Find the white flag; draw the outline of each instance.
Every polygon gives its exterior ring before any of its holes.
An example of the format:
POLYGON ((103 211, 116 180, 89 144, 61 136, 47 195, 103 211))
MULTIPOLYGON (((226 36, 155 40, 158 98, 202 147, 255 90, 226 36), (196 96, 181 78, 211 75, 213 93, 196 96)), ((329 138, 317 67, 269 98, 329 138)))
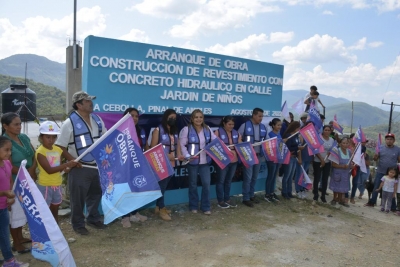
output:
POLYGON ((292 105, 292 109, 293 109, 300 115, 302 115, 304 111, 304 103, 303 99, 299 99, 297 102, 292 105))
POLYGON ((359 166, 361 171, 365 173, 367 173, 367 170, 365 162, 364 154, 362 153, 361 152, 361 145, 358 145, 355 152, 354 153, 353 162, 359 166))

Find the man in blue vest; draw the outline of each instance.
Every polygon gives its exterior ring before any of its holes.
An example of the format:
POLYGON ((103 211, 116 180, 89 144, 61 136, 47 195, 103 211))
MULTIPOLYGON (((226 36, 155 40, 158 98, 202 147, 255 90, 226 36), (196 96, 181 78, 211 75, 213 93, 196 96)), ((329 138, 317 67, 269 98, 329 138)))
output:
MULTIPOLYGON (((89 233, 85 226, 85 218, 83 211, 86 203, 87 215, 86 224, 97 229, 104 229, 105 227, 101 219, 98 209, 102 195, 98 170, 90 167, 96 167, 96 162, 90 153, 80 160, 79 168, 72 168, 68 174, 68 183, 70 195, 71 217, 71 223, 74 231, 79 234, 86 235, 89 233), (88 164, 88 167, 83 166, 88 164)), ((66 158, 70 161, 75 159, 80 155, 106 131, 104 123, 99 116, 93 114, 93 100, 96 96, 91 96, 81 90, 72 96, 73 110, 64 122, 61 128, 61 133, 55 143, 66 153, 66 158)))
MULTIPOLYGON (((260 108, 255 108, 252 113, 252 118, 246 122, 241 125, 238 131, 241 134, 243 142, 248 142, 253 143, 265 140, 267 135, 267 131, 265 126, 261 123, 263 118, 263 113, 264 111, 260 108)), ((247 168, 245 168, 243 172, 243 180, 242 189, 243 199, 242 203, 249 207, 253 207, 253 203, 259 204, 259 200, 255 199, 255 186, 256 182, 260 169, 260 163, 247 168)), ((260 162, 264 159, 260 149, 260 146, 255 146, 254 149, 260 162)))

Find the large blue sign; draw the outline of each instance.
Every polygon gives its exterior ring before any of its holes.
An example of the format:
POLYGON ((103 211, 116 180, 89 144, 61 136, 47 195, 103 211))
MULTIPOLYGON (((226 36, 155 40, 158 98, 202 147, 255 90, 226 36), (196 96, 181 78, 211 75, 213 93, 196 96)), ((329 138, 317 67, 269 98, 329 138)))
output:
POLYGON ((92 36, 85 38, 84 48, 83 81, 83 89, 89 93, 97 96, 95 103, 94 112, 111 112, 120 113, 129 107, 135 107, 143 113, 152 114, 161 114, 168 108, 172 108, 182 114, 190 114, 194 109, 199 108, 207 115, 240 115, 249 116, 255 107, 259 107, 265 110, 264 116, 280 116, 281 112, 282 85, 284 66, 263 62, 184 49, 117 40, 92 36))

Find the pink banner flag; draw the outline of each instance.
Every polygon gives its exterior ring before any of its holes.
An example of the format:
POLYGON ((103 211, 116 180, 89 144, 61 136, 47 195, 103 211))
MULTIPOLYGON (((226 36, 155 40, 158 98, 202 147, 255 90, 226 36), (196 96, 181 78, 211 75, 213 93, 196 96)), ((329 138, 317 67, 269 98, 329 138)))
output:
POLYGON ((309 190, 312 188, 312 182, 308 175, 305 171, 302 165, 300 165, 302 170, 302 172, 299 179, 298 184, 299 185, 309 190))
POLYGON ((306 142, 311 151, 313 151, 320 148, 323 144, 323 141, 313 125, 312 123, 308 124, 299 131, 299 132, 302 136, 306 142))
POLYGON ((221 139, 217 137, 208 144, 204 149, 204 150, 214 161, 221 169, 224 169, 228 164, 234 160, 234 156, 230 150, 221 139))
POLYGON ((254 149, 250 142, 243 142, 245 143, 234 144, 237 154, 239 157, 243 165, 247 168, 248 168, 256 164, 259 164, 259 161, 255 151, 254 150, 254 149))
POLYGON ((263 153, 267 161, 271 161, 275 163, 278 163, 278 145, 277 138, 275 137, 270 139, 268 139, 265 143, 264 141, 261 145, 263 153))
POLYGON ((337 147, 333 147, 330 151, 328 158, 328 159, 337 164, 339 164, 339 158, 340 160, 338 148, 337 147))
POLYGON ((172 175, 174 172, 173 168, 163 147, 161 143, 154 147, 144 152, 144 154, 151 167, 159 180, 162 180, 172 175))

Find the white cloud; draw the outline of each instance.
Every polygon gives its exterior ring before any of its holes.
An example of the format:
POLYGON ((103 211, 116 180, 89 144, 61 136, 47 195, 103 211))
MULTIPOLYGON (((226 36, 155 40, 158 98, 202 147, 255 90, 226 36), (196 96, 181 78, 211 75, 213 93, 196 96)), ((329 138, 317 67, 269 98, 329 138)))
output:
POLYGON ((180 24, 176 24, 169 30, 169 34, 174 37, 183 38, 192 38, 200 34, 206 35, 211 32, 216 31, 221 31, 225 29, 238 28, 242 27, 258 14, 263 13, 280 11, 280 8, 276 6, 269 6, 262 1, 252 0, 242 1, 244 0, 209 0, 203 4, 194 12, 183 17, 180 24))
POLYGON ((378 8, 380 12, 384 12, 391 11, 395 10, 400 9, 400 0, 381 0, 379 4, 378 3, 378 8))
MULTIPOLYGON (((68 39, 72 40, 73 36, 73 13, 60 19, 52 19, 39 16, 27 18, 22 22, 22 26, 15 26, 7 19, 0 19, 0 58, 8 57, 14 54, 25 53, 31 53, 41 55, 53 60, 61 62, 65 62, 65 50, 68 39)), ((105 20, 105 16, 98 5, 91 8, 82 8, 77 13, 77 23, 79 26, 77 34, 77 39, 81 41, 88 35, 101 35, 104 31, 106 27, 105 20)))
POLYGON ((333 12, 328 10, 325 10, 321 13, 324 15, 333 15, 333 12))
POLYGON ((134 41, 139 42, 148 43, 150 39, 146 34, 145 32, 138 29, 131 29, 129 33, 126 34, 119 37, 118 39, 130 41, 134 41))
POLYGON ((343 40, 327 35, 321 36, 317 34, 312 37, 308 39, 300 41, 296 46, 284 46, 280 51, 276 51, 273 53, 273 57, 293 64, 303 62, 310 62, 319 64, 328 62, 333 61, 339 61, 347 63, 356 63, 357 57, 353 54, 351 54, 345 46, 343 40))
POLYGON ((189 14, 200 7, 206 0, 185 0, 184 2, 181 0, 143 0, 143 2, 137 4, 125 9, 125 10, 129 11, 133 11, 137 10, 141 13, 159 18, 179 18, 185 15, 189 14))
POLYGON ((363 50, 365 47, 367 42, 367 38, 365 37, 361 38, 363 39, 358 40, 358 42, 354 45, 349 47, 348 49, 351 50, 363 50))
POLYGON ((320 64, 309 71, 299 68, 285 68, 285 73, 284 90, 303 88, 307 88, 312 84, 317 85, 321 93, 337 97, 342 97, 356 101, 362 101, 374 105, 378 105, 383 96, 398 96, 390 92, 398 92, 394 89, 384 94, 386 88, 394 88, 400 81, 400 55, 393 64, 394 65, 379 69, 369 63, 349 67, 344 70, 330 73, 325 70, 320 64))
POLYGON ((215 45, 205 49, 205 51, 215 53, 247 58, 255 59, 259 59, 258 52, 258 48, 266 44, 271 43, 283 43, 291 41, 293 39, 294 33, 292 32, 282 33, 284 32, 275 32, 270 34, 270 38, 265 33, 257 35, 253 34, 240 41, 228 44, 224 46, 220 44, 215 45))
POLYGON ((186 41, 185 43, 178 47, 183 48, 184 48, 192 50, 196 50, 200 51, 201 49, 195 45, 190 42, 191 41, 186 41))
POLYGON ((372 42, 368 43, 368 46, 372 48, 376 48, 381 46, 385 43, 378 41, 374 42, 372 42))
POLYGON ((128 11, 133 11, 137 10, 139 12, 143 14, 150 15, 159 18, 178 18, 194 11, 202 4, 206 2, 205 0, 185 0, 184 3, 180 0, 144 0, 140 3, 125 9, 128 11))

